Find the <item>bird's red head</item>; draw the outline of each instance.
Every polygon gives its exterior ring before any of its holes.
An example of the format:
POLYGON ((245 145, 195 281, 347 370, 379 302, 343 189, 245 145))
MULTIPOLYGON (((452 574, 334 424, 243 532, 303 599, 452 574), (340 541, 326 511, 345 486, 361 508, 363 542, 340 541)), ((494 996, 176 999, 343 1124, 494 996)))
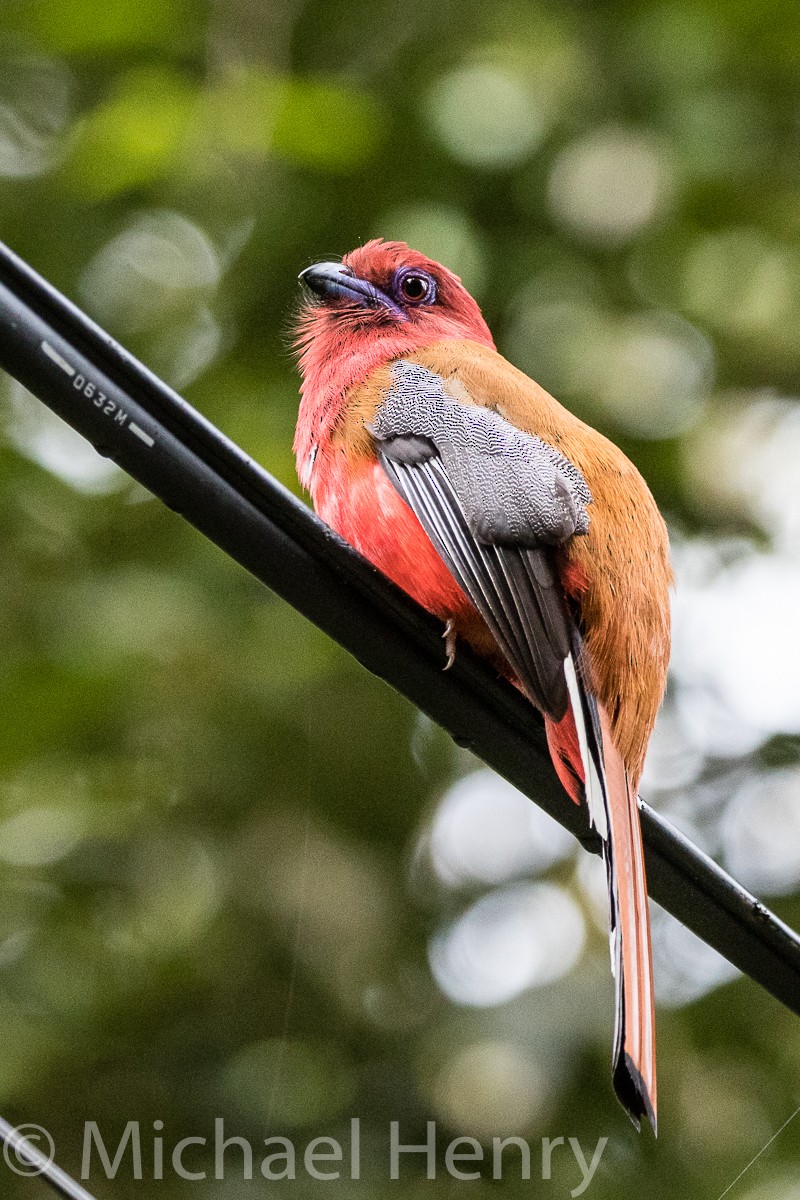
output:
POLYGON ((493 339, 478 306, 454 273, 403 243, 373 240, 346 255, 341 262, 323 262, 304 270, 300 277, 310 294, 298 317, 296 342, 302 376, 302 399, 295 441, 299 475, 306 486, 310 486, 312 460, 334 426, 351 388, 364 380, 375 368, 444 339, 469 339, 494 348, 493 339))

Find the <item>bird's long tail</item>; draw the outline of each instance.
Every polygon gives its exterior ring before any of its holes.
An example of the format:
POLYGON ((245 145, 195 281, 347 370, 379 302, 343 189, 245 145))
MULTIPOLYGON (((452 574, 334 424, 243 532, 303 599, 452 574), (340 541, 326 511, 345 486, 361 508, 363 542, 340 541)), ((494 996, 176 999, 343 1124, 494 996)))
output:
POLYGON ((577 801, 585 800, 591 822, 601 837, 609 893, 611 959, 615 982, 615 1033, 612 1065, 614 1090, 638 1129, 644 1115, 656 1131, 657 1110, 654 1003, 649 916, 643 850, 637 796, 628 779, 622 759, 613 742, 608 716, 585 683, 580 667, 581 646, 577 641, 574 652, 565 662, 571 709, 560 723, 547 722, 548 739, 556 768, 568 791, 577 801))

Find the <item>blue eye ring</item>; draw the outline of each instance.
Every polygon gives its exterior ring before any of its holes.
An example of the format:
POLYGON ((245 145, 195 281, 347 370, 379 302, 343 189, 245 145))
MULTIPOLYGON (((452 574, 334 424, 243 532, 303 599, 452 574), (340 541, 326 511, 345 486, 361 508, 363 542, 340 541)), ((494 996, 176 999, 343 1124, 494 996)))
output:
POLYGON ((396 273, 394 281, 394 291, 397 299, 406 304, 415 306, 433 304, 436 299, 436 283, 432 276, 420 269, 407 266, 396 273))

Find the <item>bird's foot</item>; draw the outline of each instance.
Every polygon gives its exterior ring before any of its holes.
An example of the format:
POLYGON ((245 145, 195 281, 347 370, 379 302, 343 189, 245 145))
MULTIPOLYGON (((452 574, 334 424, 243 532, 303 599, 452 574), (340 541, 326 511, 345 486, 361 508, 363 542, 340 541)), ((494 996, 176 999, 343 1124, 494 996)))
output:
POLYGON ((444 670, 449 670, 455 662, 456 655, 457 634, 453 618, 447 620, 444 632, 442 636, 445 641, 447 660, 444 670))

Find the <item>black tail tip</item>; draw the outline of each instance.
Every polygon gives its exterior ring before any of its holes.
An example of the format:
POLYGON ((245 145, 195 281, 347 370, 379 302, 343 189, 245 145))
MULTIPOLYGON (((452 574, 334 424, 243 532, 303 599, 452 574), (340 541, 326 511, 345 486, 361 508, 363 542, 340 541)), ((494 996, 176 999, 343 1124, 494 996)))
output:
POLYGON ((657 1138, 657 1117, 654 1104, 641 1074, 628 1054, 622 1054, 616 1065, 613 1074, 613 1086, 618 1099, 628 1114, 637 1131, 641 1130, 642 1119, 646 1117, 657 1138))

